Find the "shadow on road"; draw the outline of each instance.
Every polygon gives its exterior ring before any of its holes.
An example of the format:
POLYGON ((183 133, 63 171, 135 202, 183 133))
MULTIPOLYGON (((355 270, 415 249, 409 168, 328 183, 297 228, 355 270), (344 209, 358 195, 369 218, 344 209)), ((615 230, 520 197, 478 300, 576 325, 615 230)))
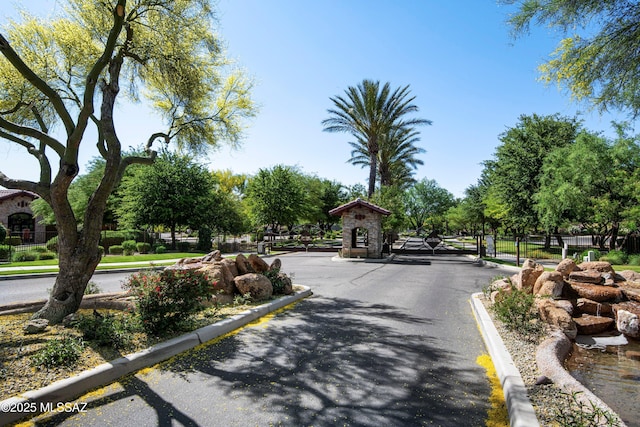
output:
MULTIPOLYGON (((214 415, 223 404, 248 409, 231 415, 236 423, 244 420, 244 425, 266 425, 270 423, 293 426, 313 425, 320 426, 350 425, 355 426, 413 426, 426 424, 478 426, 483 425, 487 410, 488 385, 481 371, 457 369, 456 362, 461 356, 444 348, 442 342, 426 332, 434 325, 434 321, 412 316, 392 306, 316 296, 300 302, 292 309, 280 313, 266 325, 249 328, 218 342, 192 351, 160 367, 164 373, 160 378, 171 377, 172 381, 183 381, 178 393, 188 393, 196 399, 206 399, 207 411, 214 415)), ((154 408, 161 426, 177 424, 188 426, 197 425, 193 414, 164 398, 145 382, 145 377, 137 376, 121 382, 123 389, 118 393, 98 398, 90 403, 90 407, 108 406, 114 399, 133 400, 134 396, 154 408)), ((65 413, 50 419, 54 425, 65 419, 65 413)))

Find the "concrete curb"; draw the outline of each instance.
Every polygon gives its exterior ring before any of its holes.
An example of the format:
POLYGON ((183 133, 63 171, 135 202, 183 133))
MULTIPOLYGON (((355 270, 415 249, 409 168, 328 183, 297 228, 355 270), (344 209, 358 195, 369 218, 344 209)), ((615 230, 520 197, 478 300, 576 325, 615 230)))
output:
POLYGON ((512 427, 531 427, 540 425, 528 396, 525 386, 519 371, 513 361, 481 300, 482 293, 474 293, 470 302, 477 322, 501 383, 512 427))
POLYGON ((18 396, 0 401, 0 410, 2 425, 8 424, 29 416, 34 416, 42 411, 51 402, 53 410, 59 402, 69 402, 90 390, 109 384, 124 376, 146 367, 154 365, 220 336, 239 328, 263 316, 304 298, 308 297, 313 294, 308 286, 302 286, 302 290, 251 309, 217 323, 199 329, 143 350, 103 364, 72 377, 60 380, 40 389, 25 392, 18 396))

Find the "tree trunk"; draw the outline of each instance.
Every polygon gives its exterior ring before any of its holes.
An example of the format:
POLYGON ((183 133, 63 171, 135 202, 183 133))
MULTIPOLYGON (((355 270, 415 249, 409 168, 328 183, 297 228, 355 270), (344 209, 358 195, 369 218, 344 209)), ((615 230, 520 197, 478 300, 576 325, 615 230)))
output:
POLYGON ((77 311, 80 306, 86 287, 93 274, 100 259, 97 240, 91 243, 81 238, 75 248, 71 251, 61 252, 59 256, 59 272, 49 299, 43 308, 34 314, 33 318, 41 318, 49 320, 50 324, 60 323, 64 317, 77 311))

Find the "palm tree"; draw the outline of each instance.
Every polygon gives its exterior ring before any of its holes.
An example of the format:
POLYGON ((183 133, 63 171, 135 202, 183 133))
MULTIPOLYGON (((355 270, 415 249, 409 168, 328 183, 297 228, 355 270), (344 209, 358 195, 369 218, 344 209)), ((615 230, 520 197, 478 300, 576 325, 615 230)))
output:
POLYGON ((370 198, 375 189, 378 158, 381 140, 392 131, 403 128, 411 128, 418 125, 431 124, 431 121, 417 118, 406 118, 407 114, 419 111, 418 107, 412 103, 416 97, 409 97, 409 85, 397 88, 392 92, 388 82, 381 88, 380 83, 365 79, 355 87, 349 87, 345 92, 345 96, 338 96, 330 98, 334 105, 333 109, 328 110, 330 117, 322 121, 325 132, 344 132, 349 133, 366 144, 366 149, 369 159, 369 179, 368 194, 370 198))
MULTIPOLYGON (((420 141, 419 132, 413 128, 403 128, 392 129, 379 140, 379 149, 377 159, 377 178, 382 186, 390 186, 394 185, 403 188, 414 183, 413 172, 419 165, 424 165, 423 161, 415 157, 426 151, 414 144, 420 141)), ((352 157, 348 161, 355 165, 370 166, 370 159, 366 142, 359 137, 356 142, 348 142, 353 148, 351 153, 352 157)))

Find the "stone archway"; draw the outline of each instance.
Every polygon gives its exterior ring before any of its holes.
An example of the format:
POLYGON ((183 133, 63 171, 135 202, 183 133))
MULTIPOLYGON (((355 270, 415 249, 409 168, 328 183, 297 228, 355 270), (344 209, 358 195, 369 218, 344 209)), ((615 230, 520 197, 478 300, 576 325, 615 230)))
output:
POLYGON ((383 245, 382 236, 382 218, 392 213, 385 209, 365 201, 358 198, 358 199, 333 209, 329 213, 332 215, 342 215, 342 248, 341 255, 345 258, 381 258, 383 245), (366 238, 361 246, 359 243, 358 234, 358 230, 366 230, 366 238))

